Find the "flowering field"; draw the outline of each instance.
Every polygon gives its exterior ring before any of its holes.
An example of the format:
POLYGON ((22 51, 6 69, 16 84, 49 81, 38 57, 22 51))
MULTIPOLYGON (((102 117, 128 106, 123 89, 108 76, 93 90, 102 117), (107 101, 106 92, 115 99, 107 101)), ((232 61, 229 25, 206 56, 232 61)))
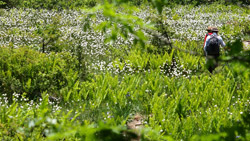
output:
MULTIPOLYGON (((206 70, 205 57, 201 55, 193 55, 184 51, 193 51, 203 55, 202 47, 207 26, 216 26, 220 29, 219 33, 228 45, 237 40, 249 40, 250 26, 250 10, 239 6, 212 4, 213 5, 190 6, 177 6, 170 8, 164 8, 162 12, 162 25, 168 31, 172 47, 163 43, 143 29, 142 30, 145 35, 145 45, 135 43, 136 37, 131 34, 116 37, 111 27, 102 32, 99 28, 110 20, 105 14, 99 11, 95 12, 93 17, 89 17, 89 11, 83 10, 63 10, 59 11, 42 9, 0 9, 0 132, 1 140, 128 140, 135 138, 146 140, 246 140, 250 138, 249 130, 250 94, 249 67, 241 63, 229 62, 222 62, 212 75, 206 70), (138 129, 127 129, 128 124, 136 114, 140 115, 141 124, 138 129)), ((156 10, 148 6, 143 6, 131 13, 150 26, 158 27, 157 22, 158 14, 156 10)), ((113 24, 118 33, 120 25, 113 24)), ((222 50, 222 56, 226 56, 228 51, 222 50)), ((140 26, 134 25, 135 30, 140 30, 140 26)))

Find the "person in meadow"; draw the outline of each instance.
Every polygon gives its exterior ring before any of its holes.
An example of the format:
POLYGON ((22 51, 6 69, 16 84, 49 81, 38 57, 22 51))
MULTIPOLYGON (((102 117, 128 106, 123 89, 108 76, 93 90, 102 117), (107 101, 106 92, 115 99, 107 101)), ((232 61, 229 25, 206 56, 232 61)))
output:
POLYGON ((203 50, 205 46, 206 38, 210 35, 212 35, 212 27, 210 26, 208 26, 206 30, 207 30, 207 32, 204 39, 203 50))
POLYGON ((225 47, 225 44, 222 38, 218 34, 219 31, 218 28, 214 27, 210 30, 212 30, 212 34, 206 37, 205 46, 204 44, 204 49, 206 56, 206 63, 209 71, 211 74, 218 65, 218 59, 220 55, 220 46, 225 47))

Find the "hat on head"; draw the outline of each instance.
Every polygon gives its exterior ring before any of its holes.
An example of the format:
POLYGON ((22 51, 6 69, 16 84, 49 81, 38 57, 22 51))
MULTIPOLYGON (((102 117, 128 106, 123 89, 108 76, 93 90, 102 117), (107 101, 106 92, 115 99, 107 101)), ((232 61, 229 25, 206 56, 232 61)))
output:
POLYGON ((213 32, 218 32, 219 31, 218 28, 214 27, 212 29, 213 32))
POLYGON ((209 31, 213 30, 212 29, 211 25, 210 27, 209 25, 206 30, 209 31))

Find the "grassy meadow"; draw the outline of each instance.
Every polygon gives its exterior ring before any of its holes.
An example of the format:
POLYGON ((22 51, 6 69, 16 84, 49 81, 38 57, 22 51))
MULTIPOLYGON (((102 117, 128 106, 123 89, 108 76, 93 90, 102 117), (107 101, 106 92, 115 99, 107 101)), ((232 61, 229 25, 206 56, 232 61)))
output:
MULTIPOLYGON (((117 13, 128 16, 124 18, 107 11, 79 9, 56 10, 29 8, 18 8, 0 9, 0 140, 130 140, 134 138, 141 140, 237 140, 250 140, 250 123, 249 119, 250 111, 250 88, 249 73, 250 69, 246 61, 222 61, 213 74, 207 70, 203 53, 203 44, 207 26, 216 26, 220 29, 219 33, 228 46, 233 45, 239 41, 245 41, 250 40, 250 9, 245 6, 214 4, 194 6, 190 5, 177 5, 163 8, 161 16, 152 6, 142 5, 132 10, 118 9, 117 13), (137 129, 128 129, 127 125, 135 115, 140 115, 142 125, 137 129), (167 44, 156 36, 149 33, 144 27, 160 32, 164 39, 169 38, 172 44, 167 44), (191 55, 191 51, 198 53, 198 55, 191 55), (168 32, 168 36, 164 36, 164 32, 168 32), (118 22, 109 22, 113 19, 118 22), (114 17, 106 17, 110 14, 114 17)), ((222 48, 222 58, 227 59, 230 52, 222 48)), ((236 50, 238 56, 243 53, 250 53, 246 50, 236 50)))

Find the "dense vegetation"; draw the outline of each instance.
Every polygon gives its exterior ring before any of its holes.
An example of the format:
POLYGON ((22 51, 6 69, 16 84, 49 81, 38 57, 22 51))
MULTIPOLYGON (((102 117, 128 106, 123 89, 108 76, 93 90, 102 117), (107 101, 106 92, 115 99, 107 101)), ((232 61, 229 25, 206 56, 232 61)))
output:
POLYGON ((249 119, 250 111, 249 51, 247 46, 243 46, 242 41, 250 40, 250 10, 247 1, 226 1, 222 3, 212 2, 203 5, 198 1, 181 0, 165 1, 152 0, 148 1, 139 0, 133 1, 120 0, 114 1, 89 0, 85 1, 53 0, 45 0, 41 1, 33 0, 26 1, 2 0, 0 4, 4 9, 0 9, 0 136, 2 140, 128 140, 138 137, 142 140, 250 140, 250 123, 249 119), (207 70, 202 48, 207 26, 216 26, 220 29, 219 33, 227 44, 227 50, 223 50, 219 66, 212 75, 207 70), (131 121, 136 114, 140 114, 143 124, 138 130, 127 129, 127 123, 131 121), (238 5, 234 5, 230 2, 238 2, 238 5))

